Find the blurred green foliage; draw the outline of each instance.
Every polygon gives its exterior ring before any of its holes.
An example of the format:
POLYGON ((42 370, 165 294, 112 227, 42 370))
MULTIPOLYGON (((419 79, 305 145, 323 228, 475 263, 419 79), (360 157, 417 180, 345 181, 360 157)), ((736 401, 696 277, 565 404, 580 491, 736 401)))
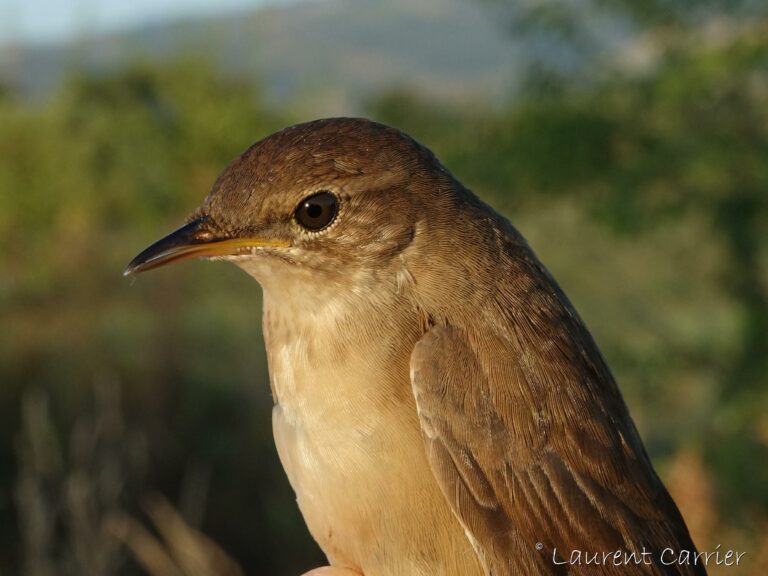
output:
MULTIPOLYGON (((43 107, 29 106, 8 96, 0 104, 0 240, 4 272, 0 285, 0 306, 4 329, 0 337, 0 425, 5 442, 0 443, 0 532, 0 558, 14 566, 21 561, 20 537, 13 499, 20 398, 28 389, 42 389, 52 398, 59 442, 66 447, 79 416, 89 410, 93 383, 107 377, 119 381, 128 420, 147 434, 149 475, 126 487, 125 500, 130 507, 150 486, 176 495, 188 462, 202 462, 217 471, 211 481, 212 502, 206 513, 206 525, 238 552, 268 569, 276 539, 290 546, 302 524, 275 458, 271 437, 269 392, 260 333, 260 302, 258 288, 234 269, 220 266, 180 267, 173 274, 158 273, 151 281, 122 279, 121 272, 132 253, 164 231, 176 226, 205 194, 223 165, 254 140, 286 125, 286 118, 261 106, 252 87, 219 78, 207 66, 191 61, 165 66, 140 65, 110 77, 74 77, 43 107)), ((304 551, 278 561, 297 570, 318 556, 303 533, 304 551)), ((49 480, 54 487, 65 474, 62 470, 49 480)))
MULTIPOLYGON (((7 88, 0 93, 0 312, 0 434, 0 571, 13 573, 26 561, 19 515, 20 404, 26 390, 42 390, 51 400, 54 437, 65 460, 46 472, 45 490, 55 508, 57 486, 72 456, 68 438, 81 415, 91 409, 91 387, 106 378, 120 385, 126 422, 146 437, 146 472, 125 475, 120 499, 129 511, 151 487, 184 504, 183 485, 189 468, 210 470, 201 527, 239 560, 248 574, 297 573, 322 559, 304 529, 272 447, 269 392, 260 329, 260 299, 257 285, 232 266, 194 262, 133 279, 121 279, 122 266, 140 249, 175 226, 199 203, 224 165, 251 142, 299 119, 263 104, 257 88, 221 76, 197 60, 161 64, 140 64, 116 74, 71 77, 44 106, 26 104, 7 88)), ((758 534, 768 523, 768 40, 765 26, 740 24, 713 38, 702 32, 655 36, 657 59, 643 70, 605 74, 598 82, 528 92, 501 110, 443 109, 401 93, 384 95, 369 104, 369 116, 401 128, 432 148, 458 178, 504 213, 521 229, 585 317, 616 375, 661 473, 681 450, 698 452, 714 485, 720 534, 758 534)), ((55 537, 66 543, 67 523, 59 518, 55 537)), ((60 542, 50 554, 66 557, 60 542)))

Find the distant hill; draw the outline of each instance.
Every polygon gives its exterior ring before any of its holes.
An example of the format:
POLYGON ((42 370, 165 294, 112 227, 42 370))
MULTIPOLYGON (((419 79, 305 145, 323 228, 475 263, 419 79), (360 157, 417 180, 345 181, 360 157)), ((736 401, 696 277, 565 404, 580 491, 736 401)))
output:
POLYGON ((260 82, 271 102, 302 101, 302 95, 311 94, 314 115, 356 112, 366 98, 383 90, 407 89, 445 103, 497 103, 512 93, 531 54, 556 48, 515 38, 486 2, 466 0, 330 0, 316 1, 266 8, 203 20, 166 23, 63 45, 7 47, 0 52, 0 78, 34 98, 48 93, 68 70, 110 71, 137 59, 171 58, 184 54, 202 55, 224 70, 260 82))

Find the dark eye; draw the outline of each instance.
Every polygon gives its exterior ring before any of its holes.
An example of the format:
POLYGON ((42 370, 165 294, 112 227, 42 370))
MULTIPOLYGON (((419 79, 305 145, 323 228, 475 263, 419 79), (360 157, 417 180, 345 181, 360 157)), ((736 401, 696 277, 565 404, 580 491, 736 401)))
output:
POLYGON ((332 223, 337 213, 338 207, 338 203, 336 197, 331 193, 326 191, 322 191, 309 196, 302 201, 296 209, 294 215, 297 222, 304 228, 310 231, 318 231, 326 227, 332 223))

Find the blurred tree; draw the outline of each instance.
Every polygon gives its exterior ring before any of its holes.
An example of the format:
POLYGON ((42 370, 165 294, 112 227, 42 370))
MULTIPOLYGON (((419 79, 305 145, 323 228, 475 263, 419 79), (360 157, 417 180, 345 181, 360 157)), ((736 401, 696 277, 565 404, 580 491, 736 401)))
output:
POLYGON ((516 106, 518 143, 542 164, 538 165, 514 147, 508 152, 539 175, 538 189, 587 187, 594 201, 595 213, 618 230, 631 230, 690 212, 703 214, 722 247, 725 264, 721 272, 722 285, 739 308, 739 328, 732 352, 712 364, 720 379, 720 413, 708 425, 707 455, 724 487, 722 504, 734 514, 753 512, 757 499, 763 511, 768 510, 768 466, 755 464, 768 461, 768 447, 761 429, 768 398, 766 391, 768 360, 768 279, 766 275, 766 239, 768 228, 768 171, 765 160, 768 149, 768 9, 762 2, 695 2, 666 0, 646 3, 607 0, 605 4, 626 9, 641 32, 631 50, 652 50, 656 58, 637 76, 619 74, 607 79, 585 94, 566 89, 548 99, 534 101, 532 112, 516 106), (538 138, 528 138, 538 129, 538 138), (578 166, 578 174, 568 167, 578 166))
MULTIPOLYGON (((4 272, 0 280, 0 311, 4 329, 0 334, 0 433, 12 440, 20 429, 19 408, 23 391, 33 386, 50 396, 52 437, 66 438, 90 400, 89 385, 104 374, 117 374, 124 390, 126 417, 147 432, 148 485, 172 494, 181 490, 190 462, 213 471, 204 522, 209 531, 225 540, 247 564, 259 563, 265 571, 299 571, 317 560, 317 551, 306 533, 274 452, 269 421, 271 408, 260 336, 257 287, 232 267, 213 266, 195 270, 194 280, 181 269, 155 276, 151 282, 121 280, 121 270, 133 254, 163 231, 181 223, 180 215, 198 205, 224 165, 255 139, 288 124, 286 118, 264 106, 253 86, 222 76, 198 60, 140 65, 112 74, 73 77, 43 106, 31 106, 11 97, 0 99, 0 261, 4 272), (298 551, 283 558, 271 552, 276 539, 298 546, 298 551), (255 519, 277 519, 269 524, 255 519)), ((17 472, 12 441, 0 445, 0 571, 15 570, 23 554, 9 496, 17 472)))

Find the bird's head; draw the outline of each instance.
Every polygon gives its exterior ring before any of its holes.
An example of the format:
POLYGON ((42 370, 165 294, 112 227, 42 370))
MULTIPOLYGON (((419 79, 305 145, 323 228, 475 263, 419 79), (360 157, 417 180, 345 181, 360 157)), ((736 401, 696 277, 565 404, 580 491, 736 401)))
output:
POLYGON ((287 128, 254 144, 228 166, 216 181, 211 192, 185 225, 148 247, 129 264, 125 273, 133 274, 192 257, 222 258, 234 261, 250 273, 266 287, 272 278, 305 276, 331 284, 338 277, 364 277, 366 272, 381 274, 393 268, 392 263, 414 241, 419 223, 426 211, 435 211, 440 189, 451 189, 456 183, 428 150, 397 130, 367 120, 342 118, 316 121, 287 128))

